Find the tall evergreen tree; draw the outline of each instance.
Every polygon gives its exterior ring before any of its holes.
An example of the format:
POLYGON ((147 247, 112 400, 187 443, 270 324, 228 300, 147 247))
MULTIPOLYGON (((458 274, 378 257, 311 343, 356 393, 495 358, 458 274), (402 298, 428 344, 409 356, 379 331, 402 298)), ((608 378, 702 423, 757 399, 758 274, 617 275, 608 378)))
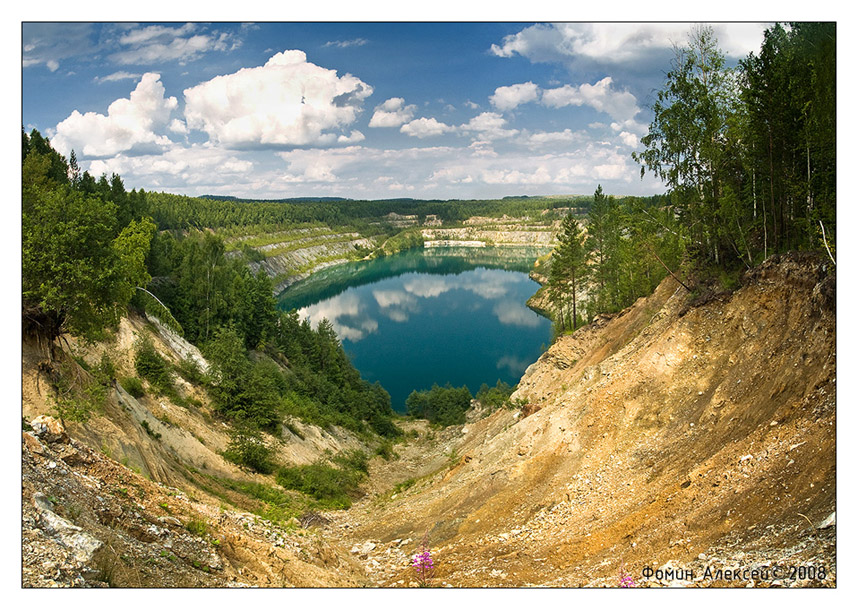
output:
POLYGON ((571 212, 564 218, 558 238, 558 245, 555 249, 552 258, 549 282, 550 288, 555 295, 562 295, 555 298, 559 305, 559 312, 562 328, 570 325, 573 330, 577 328, 578 312, 578 298, 588 272, 587 260, 588 253, 584 245, 584 237, 583 232, 576 218, 571 212), (572 311, 570 319, 564 325, 563 304, 564 300, 571 300, 572 311))

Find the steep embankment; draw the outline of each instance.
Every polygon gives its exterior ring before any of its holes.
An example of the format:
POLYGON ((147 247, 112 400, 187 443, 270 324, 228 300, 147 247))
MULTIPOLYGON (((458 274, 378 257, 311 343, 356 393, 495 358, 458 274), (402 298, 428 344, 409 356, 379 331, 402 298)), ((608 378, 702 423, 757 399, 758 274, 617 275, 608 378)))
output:
MULTIPOLYGON (((116 365, 116 378, 135 377, 134 362, 140 336, 148 336, 157 352, 173 365, 190 358, 203 367, 208 366, 197 349, 159 324, 134 316, 122 320, 117 333, 105 342, 87 345, 64 336, 52 362, 44 346, 27 337, 22 350, 22 414, 26 423, 22 439, 23 583, 25 587, 86 586, 160 587, 165 586, 360 586, 367 583, 362 570, 340 547, 326 543, 307 530, 314 514, 302 494, 273 486, 272 478, 250 473, 223 459, 231 438, 227 425, 215 416, 205 389, 173 375, 176 398, 168 398, 145 384, 146 393, 137 399, 114 381, 100 410, 92 412, 85 423, 66 421, 65 427, 49 416, 55 414, 53 382, 59 370, 74 383, 84 384, 104 355, 116 365), (241 510, 276 516, 277 525, 241 510), (287 518, 292 514, 302 515, 310 521, 287 518)), ((265 437, 280 464, 303 464, 350 449, 368 450, 352 433, 333 426, 325 430, 293 419, 284 422, 279 438, 265 437)))
POLYGON ((618 572, 623 566, 641 585, 754 586, 832 586, 835 582, 834 544, 835 476, 835 280, 825 272, 823 261, 808 254, 773 258, 745 276, 742 289, 695 304, 675 281, 667 277, 652 296, 559 340, 525 374, 514 397, 529 403, 521 412, 501 411, 468 426, 452 464, 432 474, 417 459, 411 476, 427 475, 408 489, 352 510, 333 530, 371 566, 378 585, 398 585, 414 582, 407 558, 426 531, 435 556, 435 583, 457 586, 618 586, 618 572), (642 579, 644 568, 682 569, 688 580, 642 579), (789 566, 823 567, 825 579, 790 579, 789 566), (747 569, 744 580, 715 579, 719 570, 747 569))
POLYGON ((233 511, 178 489, 153 482, 70 437, 53 420, 36 419, 32 431, 23 432, 22 473, 22 585, 28 587, 246 587, 251 586, 356 587, 369 584, 360 565, 345 551, 309 533, 297 519, 283 528, 247 513, 233 511))
MULTIPOLYGON (((304 515, 279 526, 229 506, 256 510, 245 490, 252 489, 260 507, 301 506, 300 494, 276 488, 268 479, 239 470, 219 456, 230 436, 212 416, 205 395, 175 379, 185 406, 148 394, 136 400, 117 387, 103 412, 63 432, 39 419, 22 437, 23 583, 27 586, 248 586, 415 586, 410 560, 425 533, 436 561, 433 583, 442 586, 618 586, 618 570, 625 568, 641 586, 831 586, 835 584, 835 280, 812 254, 773 258, 746 275, 738 291, 694 300, 669 277, 650 297, 559 340, 525 373, 513 398, 527 404, 520 410, 501 410, 463 426, 433 431, 423 422, 405 422, 409 443, 395 446, 399 459, 372 458, 366 497, 347 511, 304 515), (790 573, 799 566, 813 566, 815 581, 807 571, 790 573), (665 578, 643 578, 646 568, 665 578)), ((282 462, 305 463, 331 450, 362 446, 345 432, 318 430, 295 423, 304 439, 284 429, 277 456, 282 462)), ((44 354, 36 344, 24 342, 23 410, 27 422, 51 410, 44 354)), ((65 346, 92 367, 104 349, 117 364, 119 376, 131 374, 135 337, 150 330, 139 319, 130 319, 109 345, 65 346)), ((199 356, 192 348, 156 328, 154 346, 170 360, 199 356)))
MULTIPOLYGON (((230 442, 230 427, 217 417, 205 389, 174 374, 172 378, 180 401, 173 400, 145 384, 146 393, 138 398, 133 397, 118 383, 114 382, 101 411, 93 413, 85 423, 66 421, 70 437, 84 442, 154 480, 173 485, 189 485, 189 467, 205 476, 226 477, 250 481, 261 480, 225 460, 221 455, 230 442)), ((106 342, 87 344, 64 336, 60 363, 50 364, 43 349, 33 341, 25 340, 22 352, 22 416, 28 421, 40 415, 55 415, 50 370, 67 365, 67 375, 85 378, 87 374, 72 358, 93 369, 105 353, 115 365, 117 379, 136 377, 135 356, 140 338, 148 336, 159 354, 174 367, 184 359, 192 359, 204 369, 208 366, 198 349, 156 321, 148 321, 134 315, 122 319, 117 332, 106 342)), ((283 463, 307 464, 328 451, 335 453, 350 449, 365 448, 351 432, 334 426, 327 431, 290 417, 283 425, 278 439, 266 438, 276 449, 276 458, 283 463)))
POLYGON ((361 258, 378 245, 377 239, 364 237, 355 232, 338 232, 322 227, 309 229, 299 229, 277 233, 256 238, 256 244, 261 238, 264 243, 255 246, 255 250, 262 256, 261 260, 248 264, 254 273, 261 269, 275 282, 275 292, 280 292, 292 284, 324 268, 361 258))

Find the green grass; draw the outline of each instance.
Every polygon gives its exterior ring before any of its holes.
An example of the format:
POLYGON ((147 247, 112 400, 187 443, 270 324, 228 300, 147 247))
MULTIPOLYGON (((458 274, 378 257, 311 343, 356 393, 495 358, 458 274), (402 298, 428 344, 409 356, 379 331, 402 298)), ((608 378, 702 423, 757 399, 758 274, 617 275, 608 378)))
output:
POLYGON ((141 398, 145 393, 141 380, 136 377, 124 377, 119 380, 120 384, 126 392, 136 399, 141 398))
POLYGON ((191 533, 198 536, 205 536, 208 531, 208 527, 207 523, 203 520, 199 519, 191 519, 185 524, 185 528, 191 533))
POLYGON ((254 501, 254 505, 246 509, 276 524, 285 525, 290 519, 299 517, 303 513, 314 505, 296 493, 290 493, 275 486, 254 482, 236 481, 228 479, 215 479, 219 484, 228 489, 236 492, 254 501))
POLYGON ((415 478, 411 478, 396 484, 393 488, 392 493, 397 494, 402 492, 412 487, 417 482, 415 478))

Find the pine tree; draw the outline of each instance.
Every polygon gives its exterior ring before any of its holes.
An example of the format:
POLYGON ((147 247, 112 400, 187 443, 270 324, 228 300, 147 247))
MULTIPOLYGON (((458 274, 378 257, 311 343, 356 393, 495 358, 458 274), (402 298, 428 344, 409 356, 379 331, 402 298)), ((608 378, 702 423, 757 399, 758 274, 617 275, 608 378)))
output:
POLYGON ((564 218, 558 238, 558 245, 555 249, 552 258, 549 285, 555 300, 559 302, 560 309, 561 327, 569 326, 563 322, 562 301, 571 299, 572 307, 571 320, 571 326, 574 331, 577 327, 578 313, 578 294, 583 287, 584 281, 588 274, 587 260, 588 252, 584 245, 584 234, 576 218, 571 212, 564 218))

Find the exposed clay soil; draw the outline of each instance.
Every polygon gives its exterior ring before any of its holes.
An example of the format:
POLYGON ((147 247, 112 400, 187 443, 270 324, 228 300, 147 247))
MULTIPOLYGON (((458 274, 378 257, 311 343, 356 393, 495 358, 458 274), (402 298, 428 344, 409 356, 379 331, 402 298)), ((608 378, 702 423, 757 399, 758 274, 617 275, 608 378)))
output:
MULTIPOLYGON (((205 411, 162 405, 176 430, 156 444, 139 429, 139 419, 151 416, 154 427, 161 404, 118 398, 111 411, 81 427, 69 426, 73 441, 24 434, 24 586, 90 586, 110 580, 118 586, 417 586, 410 559, 425 536, 435 561, 434 587, 617 586, 622 568, 641 586, 830 587, 836 584, 835 533, 836 420, 835 283, 821 259, 809 254, 773 258, 745 276, 739 291, 694 300, 668 277, 652 296, 559 340, 525 374, 514 397, 527 405, 522 409, 501 410, 458 427, 434 431, 424 421, 404 422, 407 442, 393 447, 399 456, 389 461, 373 457, 364 496, 350 510, 325 513, 325 519, 284 529, 226 507, 187 477, 186 466, 262 481, 266 478, 235 471, 217 455, 227 438, 205 411), (140 454, 139 475, 95 450, 114 434, 128 459, 140 454), (812 566, 818 578, 796 578, 789 567, 812 566), (202 536, 188 532, 188 522, 198 518, 208 525, 202 536), (758 577, 723 578, 744 570, 757 570, 758 577), (67 529, 53 514, 82 530, 67 529)), ((29 418, 49 408, 38 374, 38 350, 24 350, 24 414, 29 418)), ((290 439, 281 450, 290 460, 308 459, 330 447, 347 447, 356 440, 320 432, 313 446, 290 439)))
MULTIPOLYGON (((835 510, 835 336, 834 281, 817 257, 795 255, 771 260, 745 277, 742 289, 690 307, 688 294, 668 278, 651 297, 562 339, 526 371, 515 396, 531 404, 521 413, 502 411, 468 426, 457 446, 459 460, 396 495, 371 498, 335 519, 334 533, 364 557, 377 586, 414 585, 409 559, 426 533, 435 557, 434 583, 440 586, 618 586, 621 567, 644 586, 833 586, 836 581, 835 530, 829 518, 835 510), (825 579, 777 578, 792 566, 823 567, 825 579), (656 569, 692 571, 687 580, 642 578, 646 567, 656 569), (715 579, 718 569, 761 569, 757 579, 715 579), (777 574, 765 576, 765 569, 777 566, 777 574)), ((437 469, 434 461, 423 468, 413 467, 411 477, 437 469)), ((413 464, 424 464, 419 455, 409 457, 413 464)))

